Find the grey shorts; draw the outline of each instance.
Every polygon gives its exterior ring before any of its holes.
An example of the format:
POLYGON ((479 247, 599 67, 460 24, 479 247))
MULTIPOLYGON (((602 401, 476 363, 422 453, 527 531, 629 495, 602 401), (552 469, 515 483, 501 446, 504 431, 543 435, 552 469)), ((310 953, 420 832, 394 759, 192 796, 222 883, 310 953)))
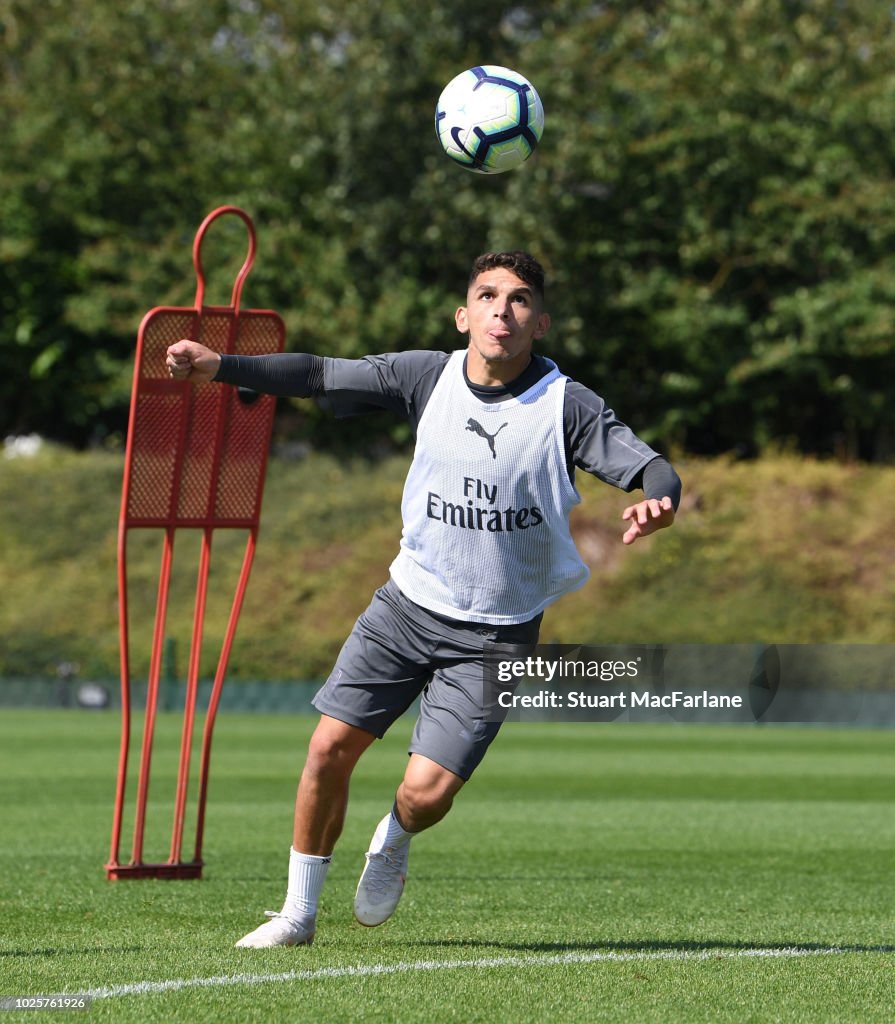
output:
POLYGON ((485 644, 493 642, 527 646, 536 644, 542 615, 522 624, 503 626, 453 620, 433 613, 412 602, 390 580, 376 592, 368 608, 361 614, 339 655, 331 675, 312 700, 319 712, 382 737, 390 726, 421 696, 420 709, 408 752, 426 756, 466 780, 472 775, 501 725, 484 721, 483 657, 485 644))

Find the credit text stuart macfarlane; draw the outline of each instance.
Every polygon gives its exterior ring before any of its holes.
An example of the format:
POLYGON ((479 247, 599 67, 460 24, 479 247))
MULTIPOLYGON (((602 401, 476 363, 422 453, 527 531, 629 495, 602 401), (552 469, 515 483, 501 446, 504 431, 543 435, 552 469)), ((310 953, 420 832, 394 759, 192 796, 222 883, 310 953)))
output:
POLYGON ((550 690, 541 690, 534 693, 517 693, 505 691, 498 694, 498 705, 503 708, 557 708, 574 709, 578 708, 623 709, 649 708, 656 709, 722 709, 729 708, 738 709, 743 707, 742 696, 712 694, 705 690, 700 693, 690 693, 679 691, 663 694, 654 693, 648 690, 600 694, 572 691, 561 693, 550 690))

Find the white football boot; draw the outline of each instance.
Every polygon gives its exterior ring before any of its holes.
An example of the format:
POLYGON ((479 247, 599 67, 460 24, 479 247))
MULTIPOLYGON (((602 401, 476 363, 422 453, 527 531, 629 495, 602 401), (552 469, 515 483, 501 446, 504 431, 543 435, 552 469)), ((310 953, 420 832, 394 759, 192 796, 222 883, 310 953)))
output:
POLYGON ((378 825, 365 856, 366 864, 358 884, 354 904, 354 916, 360 924, 373 928, 383 923, 394 913, 404 890, 409 856, 409 841, 397 848, 385 845, 390 815, 387 815, 378 825))
POLYGON ((269 920, 242 938, 234 945, 238 948, 269 948, 279 946, 310 945, 313 941, 315 933, 315 920, 309 917, 304 921, 297 921, 274 911, 266 911, 269 920))

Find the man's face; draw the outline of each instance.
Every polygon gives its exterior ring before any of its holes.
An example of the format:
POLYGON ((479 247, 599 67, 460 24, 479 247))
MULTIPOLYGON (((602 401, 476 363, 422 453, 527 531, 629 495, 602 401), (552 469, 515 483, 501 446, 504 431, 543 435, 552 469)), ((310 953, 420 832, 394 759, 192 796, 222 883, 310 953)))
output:
POLYGON ((521 372, 528 363, 533 341, 544 337, 550 325, 550 318, 541 307, 541 301, 528 285, 509 269, 496 268, 481 273, 470 286, 467 293, 467 304, 456 311, 456 327, 462 333, 468 333, 471 352, 477 354, 485 364, 498 368, 495 364, 511 364, 521 372))

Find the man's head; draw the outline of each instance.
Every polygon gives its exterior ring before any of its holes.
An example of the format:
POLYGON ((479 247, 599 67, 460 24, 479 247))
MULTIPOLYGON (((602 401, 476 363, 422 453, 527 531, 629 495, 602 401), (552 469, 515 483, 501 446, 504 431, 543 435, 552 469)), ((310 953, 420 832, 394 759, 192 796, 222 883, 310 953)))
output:
POLYGON ((473 285, 480 274, 486 271, 501 268, 511 271, 531 288, 543 308, 545 300, 545 275, 543 267, 535 258, 525 251, 518 250, 510 252, 488 252, 481 255, 473 262, 468 283, 469 288, 473 285))
POLYGON ((550 325, 550 318, 544 308, 544 271, 536 260, 525 252, 487 253, 475 259, 469 281, 465 305, 458 308, 455 315, 457 329, 468 336, 467 372, 471 380, 480 384, 508 383, 524 371, 530 360, 533 342, 544 337, 550 325))

